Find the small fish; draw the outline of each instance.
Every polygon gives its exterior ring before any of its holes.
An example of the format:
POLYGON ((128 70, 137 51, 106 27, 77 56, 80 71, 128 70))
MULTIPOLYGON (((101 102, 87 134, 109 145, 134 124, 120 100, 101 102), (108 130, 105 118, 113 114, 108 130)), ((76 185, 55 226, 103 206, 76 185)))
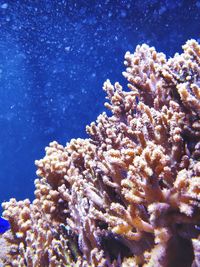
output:
POLYGON ((1 217, 0 218, 0 234, 2 234, 6 232, 6 231, 10 229, 10 225, 9 221, 1 217))

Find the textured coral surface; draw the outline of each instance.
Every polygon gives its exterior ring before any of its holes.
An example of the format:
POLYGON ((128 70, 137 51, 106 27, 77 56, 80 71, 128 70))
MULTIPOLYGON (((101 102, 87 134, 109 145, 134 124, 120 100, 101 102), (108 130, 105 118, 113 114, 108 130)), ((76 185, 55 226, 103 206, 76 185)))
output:
POLYGON ((73 140, 64 147, 53 141, 46 149, 46 154, 43 159, 36 161, 38 179, 35 180, 35 199, 32 203, 28 200, 20 201, 13 199, 3 204, 4 216, 11 222, 11 230, 2 236, 2 242, 7 243, 7 248, 1 257, 3 264, 9 266, 51 266, 100 266, 126 267, 142 266, 155 267, 159 266, 174 267, 200 266, 200 106, 200 47, 196 41, 190 40, 183 47, 183 53, 167 60, 164 54, 156 52, 154 48, 145 45, 137 46, 134 54, 127 52, 125 56, 126 70, 123 74, 128 81, 129 90, 125 91, 119 83, 112 85, 108 79, 102 88, 106 91, 108 101, 105 105, 112 113, 111 117, 104 113, 99 116, 96 122, 86 127, 90 138, 73 140))

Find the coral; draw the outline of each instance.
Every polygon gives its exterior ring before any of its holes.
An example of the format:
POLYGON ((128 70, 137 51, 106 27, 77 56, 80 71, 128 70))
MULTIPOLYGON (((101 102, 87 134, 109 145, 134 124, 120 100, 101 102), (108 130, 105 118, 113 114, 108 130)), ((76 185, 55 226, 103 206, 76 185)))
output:
POLYGON ((8 247, 6 256, 1 260, 9 266, 100 266, 132 266, 177 266, 199 266, 200 262, 200 117, 200 47, 196 41, 190 40, 183 47, 184 52, 167 60, 164 54, 156 52, 154 48, 145 45, 137 46, 134 54, 127 52, 125 56, 126 70, 123 74, 129 83, 130 91, 124 91, 119 83, 112 85, 108 79, 102 88, 106 91, 109 102, 104 105, 113 113, 109 117, 105 112, 99 116, 96 121, 86 128, 89 138, 73 140, 64 147, 53 141, 46 149, 46 154, 44 158, 36 162, 38 178, 35 182, 35 200, 31 203, 27 200, 17 202, 14 198, 3 204, 4 211, 3 216, 11 222, 11 230, 2 236, 8 247))

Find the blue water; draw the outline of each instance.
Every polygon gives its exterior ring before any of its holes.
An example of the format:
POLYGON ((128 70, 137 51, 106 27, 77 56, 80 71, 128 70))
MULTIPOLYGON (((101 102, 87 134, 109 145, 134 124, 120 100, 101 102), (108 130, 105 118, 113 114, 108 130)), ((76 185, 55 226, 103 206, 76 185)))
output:
POLYGON ((156 47, 157 51, 163 51, 170 57, 176 52, 181 52, 181 46, 187 39, 194 38, 198 40, 200 36, 200 1, 175 1, 171 0, 133 1, 91 1, 57 0, 41 1, 37 0, 15 1, 0 1, 0 202, 7 200, 12 196, 18 199, 33 198, 35 173, 34 160, 44 156, 44 148, 51 140, 57 140, 63 145, 72 138, 85 137, 85 125, 96 119, 97 115, 104 110, 103 104, 105 95, 101 88, 105 79, 110 78, 112 82, 119 81, 126 86, 126 82, 120 74, 124 70, 123 59, 125 53, 128 49, 133 52, 137 44, 146 43, 156 47))

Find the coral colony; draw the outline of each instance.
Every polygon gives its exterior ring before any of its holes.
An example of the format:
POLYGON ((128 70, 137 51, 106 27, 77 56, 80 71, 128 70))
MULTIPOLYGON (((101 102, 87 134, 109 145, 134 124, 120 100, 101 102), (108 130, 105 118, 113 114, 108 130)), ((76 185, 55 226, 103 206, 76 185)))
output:
POLYGON ((1 257, 2 266, 28 266, 32 267, 97 266, 121 266, 126 267, 142 266, 155 267, 160 266, 173 267, 200 266, 200 101, 200 46, 195 40, 190 40, 183 47, 183 53, 167 60, 164 54, 156 52, 154 48, 146 45, 137 46, 134 54, 127 52, 125 56, 126 70, 123 74, 128 81, 129 92, 125 91, 119 83, 112 85, 108 79, 102 88, 106 91, 108 101, 105 105, 112 113, 112 117, 103 112, 87 129, 88 139, 73 139, 64 147, 53 141, 46 149, 45 158, 36 161, 38 179, 35 180, 35 200, 31 203, 28 199, 20 202, 13 199, 3 204, 3 217, 9 221, 11 228, 2 235, 1 240, 6 246, 6 251, 1 257))

